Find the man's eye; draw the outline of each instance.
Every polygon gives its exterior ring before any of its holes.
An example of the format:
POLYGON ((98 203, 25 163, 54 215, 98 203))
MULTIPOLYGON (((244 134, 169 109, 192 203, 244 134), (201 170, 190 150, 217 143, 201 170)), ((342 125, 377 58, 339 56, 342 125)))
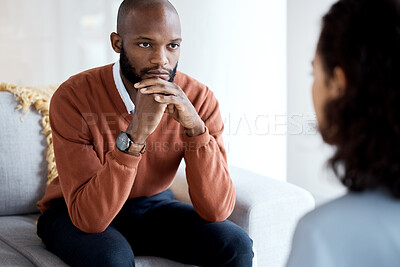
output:
POLYGON ((138 43, 139 47, 146 48, 150 47, 150 44, 148 43, 139 43, 139 45, 138 43))
POLYGON ((168 46, 169 48, 174 50, 178 49, 180 45, 178 44, 169 44, 168 46))

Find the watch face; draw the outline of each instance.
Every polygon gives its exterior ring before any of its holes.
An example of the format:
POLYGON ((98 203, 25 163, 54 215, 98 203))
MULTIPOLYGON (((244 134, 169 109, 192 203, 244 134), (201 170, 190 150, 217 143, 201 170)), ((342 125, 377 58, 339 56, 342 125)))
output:
POLYGON ((121 132, 118 136, 116 142, 117 148, 122 151, 126 151, 129 148, 130 144, 128 135, 124 132, 121 132))

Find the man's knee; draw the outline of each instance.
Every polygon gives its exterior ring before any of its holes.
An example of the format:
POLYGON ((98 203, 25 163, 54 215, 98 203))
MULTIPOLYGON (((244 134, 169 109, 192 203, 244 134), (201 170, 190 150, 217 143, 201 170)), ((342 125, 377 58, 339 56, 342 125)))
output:
MULTIPOLYGON (((253 249, 253 242, 252 240, 244 230, 240 229, 240 230, 235 231, 228 240, 228 243, 224 245, 226 245, 226 249, 230 250, 231 255, 235 258, 240 262, 251 262, 254 256, 253 249)), ((237 266, 245 266, 243 265, 234 265, 237 266)))
POLYGON ((218 257, 221 261, 221 266, 251 266, 252 261, 254 256, 253 249, 253 241, 243 229, 237 226, 230 222, 225 222, 223 227, 224 229, 220 231, 219 240, 219 253, 218 257))
POLYGON ((92 262, 90 266, 106 266, 110 267, 129 266, 135 266, 134 259, 134 255, 131 248, 129 247, 121 247, 115 246, 117 247, 112 247, 106 250, 101 250, 97 251, 96 255, 90 260, 92 262))

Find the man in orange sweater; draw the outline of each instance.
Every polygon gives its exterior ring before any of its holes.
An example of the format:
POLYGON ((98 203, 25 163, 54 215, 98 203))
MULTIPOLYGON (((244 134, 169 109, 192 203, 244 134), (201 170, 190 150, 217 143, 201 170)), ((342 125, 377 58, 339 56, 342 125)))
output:
POLYGON ((48 249, 72 266, 134 266, 134 255, 153 255, 191 264, 206 266, 251 266, 253 256, 251 239, 241 228, 227 220, 235 205, 235 190, 227 169, 227 160, 222 138, 223 126, 217 100, 208 88, 192 78, 176 70, 180 53, 181 29, 178 15, 174 7, 166 0, 124 0, 118 12, 117 33, 111 33, 111 43, 114 50, 120 54, 120 60, 114 64, 85 71, 70 78, 60 86, 51 100, 50 115, 58 177, 48 186, 44 197, 36 204, 43 213, 38 220, 38 234, 48 249), (175 200, 173 194, 169 189, 182 158, 186 164, 186 172, 192 206, 175 200))

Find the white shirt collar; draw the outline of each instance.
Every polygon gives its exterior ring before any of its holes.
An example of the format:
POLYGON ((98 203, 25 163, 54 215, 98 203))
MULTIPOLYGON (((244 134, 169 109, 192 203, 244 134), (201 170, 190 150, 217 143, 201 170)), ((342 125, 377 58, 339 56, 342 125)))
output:
POLYGON ((135 109, 135 106, 129 95, 127 90, 122 80, 120 72, 120 63, 118 59, 113 66, 113 76, 116 87, 123 102, 124 103, 128 113, 134 113, 135 109))

